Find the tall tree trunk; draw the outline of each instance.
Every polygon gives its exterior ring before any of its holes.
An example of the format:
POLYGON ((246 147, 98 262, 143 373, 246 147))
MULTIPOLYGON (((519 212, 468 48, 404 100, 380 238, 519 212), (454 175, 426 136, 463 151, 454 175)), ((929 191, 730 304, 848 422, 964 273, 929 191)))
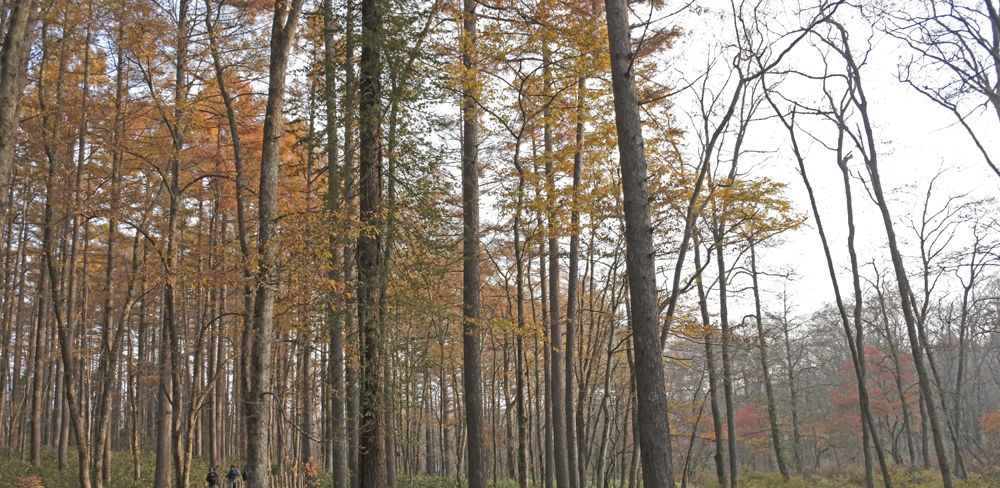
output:
MULTIPOLYGON (((114 302, 116 283, 113 276, 115 249, 115 239, 120 197, 120 176, 122 160, 122 154, 120 146, 123 129, 124 74, 122 69, 118 69, 116 75, 115 111, 112 155, 111 194, 111 215, 109 219, 105 275, 105 298, 103 307, 101 348, 100 355, 97 417, 95 421, 94 438, 92 446, 94 481, 95 488, 101 488, 106 480, 102 474, 111 467, 104 464, 105 456, 99 455, 110 436, 110 420, 117 366, 120 356, 124 327, 122 323, 113 324, 112 311, 116 306, 114 302)), ((91 27, 88 23, 87 30, 86 52, 84 59, 84 88, 82 107, 82 117, 78 144, 78 171, 82 172, 86 142, 90 64, 90 53, 91 27)), ((123 53, 119 49, 118 66, 123 66, 123 53)), ((117 32, 120 42, 122 33, 120 27, 117 32)), ((123 318, 127 319, 127 314, 123 314, 123 318)))
POLYGON ((277 192, 280 158, 280 140, 282 128, 286 73, 290 51, 304 0, 293 0, 289 2, 276 2, 271 31, 268 92, 264 120, 258 205, 260 222, 257 249, 259 260, 257 279, 259 284, 254 300, 250 362, 249 390, 245 399, 247 415, 247 452, 248 488, 268 488, 270 484, 269 472, 271 468, 269 442, 270 434, 270 417, 274 331, 274 303, 278 289, 276 236, 277 232, 277 192))
MULTIPOLYGON (((552 394, 552 347, 549 341, 545 341, 543 346, 544 358, 543 364, 544 380, 543 390, 544 394, 544 425, 543 429, 544 443, 544 488, 553 488, 554 472, 554 448, 552 394)), ((539 238, 538 244, 540 303, 543 335, 550 330, 550 319, 548 303, 549 296, 547 290, 548 283, 547 278, 545 244, 543 239, 539 238)), ((540 212, 537 221, 538 229, 544 228, 540 212)), ((537 167, 534 173, 538 174, 537 167)))
POLYGON ((517 429, 517 479, 519 488, 528 488, 528 417, 525 398, 527 381, 525 367, 524 336, 527 332, 525 328, 524 285, 525 276, 524 263, 524 253, 521 243, 521 228, 525 182, 524 170, 519 161, 520 151, 520 139, 514 147, 514 156, 515 166, 518 172, 518 190, 516 195, 517 199, 513 229, 516 276, 515 280, 516 294, 516 358, 515 363, 516 389, 517 429))
POLYGON ((477 26, 476 0, 463 0, 463 15, 462 63, 467 77, 464 81, 462 99, 463 128, 462 149, 463 244, 463 389, 466 414, 467 439, 468 481, 469 488, 487 488, 487 464, 485 443, 481 363, 482 359, 480 295, 479 236, 479 162, 478 158, 479 124, 477 100, 478 92, 476 40, 477 26))
MULTIPOLYGON (((887 236, 892 261, 900 294, 904 318, 907 328, 914 364, 917 371, 920 388, 925 395, 925 406, 933 437, 934 445, 943 479, 943 488, 953 488, 954 484, 943 439, 944 433, 941 429, 932 393, 930 376, 924 363, 924 346, 918 336, 917 326, 909 291, 910 287, 904 264, 898 246, 888 204, 884 197, 876 157, 873 151, 865 161, 871 180, 873 194, 880 211, 887 236)), ((861 95, 866 136, 870 143, 869 147, 874 147, 874 136, 866 112, 867 104, 863 95, 861 95)), ((848 62, 852 65, 852 75, 858 78, 858 88, 860 89, 860 75, 858 69, 854 64, 853 59, 849 57, 848 62)))
MULTIPOLYGON (((867 384, 867 369, 864 339, 864 329, 862 325, 863 295, 860 283, 860 274, 855 245, 854 209, 847 162, 850 157, 842 154, 843 134, 838 141, 837 161, 842 173, 847 207, 848 239, 848 251, 850 255, 854 296, 854 307, 853 312, 854 330, 855 372, 857 377, 859 390, 859 405, 862 415, 863 438, 862 442, 867 486, 874 488, 874 472, 870 446, 874 445, 882 469, 883 481, 889 486, 891 482, 885 457, 871 413, 870 400, 867 384)), ((850 331, 845 329, 848 340, 852 337, 850 331)))
POLYGON ((880 285, 875 287, 879 306, 879 315, 887 338, 886 343, 888 352, 896 372, 894 379, 897 394, 899 395, 904 427, 904 432, 906 439, 911 472, 916 469, 917 454, 912 438, 911 415, 911 408, 906 394, 908 387, 903 385, 903 367, 900 361, 898 338, 890 336, 890 326, 887 308, 888 304, 880 285))
MULTIPOLYGON (((83 181, 83 174, 85 159, 85 139, 87 119, 87 98, 89 90, 89 73, 91 29, 88 23, 86 31, 83 82, 83 103, 81 109, 81 123, 78 136, 79 148, 73 190, 73 214, 69 244, 69 257, 64 273, 66 277, 65 324, 70 336, 71 340, 77 332, 76 315, 77 299, 77 279, 79 268, 80 243, 83 181)), ((59 456, 61 460, 65 460, 68 447, 69 425, 65 420, 59 433, 59 456)), ((94 456, 95 464, 99 464, 100 456, 94 456)), ((86 371, 81 360, 81 374, 86 371)), ((99 473, 100 469, 95 469, 95 473, 99 473)), ((61 52, 67 51, 64 47, 61 52)), ((93 453, 99 452, 96 448, 93 453)), ((72 159, 70 154, 70 164, 72 159)))
MULTIPOLYGON (((779 118, 789 133, 793 152, 797 161, 800 175, 807 190, 831 279, 837 308, 851 355, 859 390, 859 408, 861 412, 863 432, 863 451, 865 458, 865 466, 866 486, 874 486, 874 476, 868 443, 872 432, 867 426, 874 425, 869 406, 867 387, 865 380, 863 338, 859 340, 855 334, 863 331, 861 324, 861 295, 857 261, 854 246, 854 230, 853 205, 846 163, 849 157, 843 154, 844 135, 846 127, 840 127, 836 149, 837 163, 841 170, 844 180, 847 207, 848 249, 851 256, 852 282, 855 292, 854 314, 855 318, 853 331, 837 277, 836 269, 812 187, 805 168, 804 157, 798 145, 794 115, 790 118, 779 113, 779 118)), ((891 487, 892 480, 879 443, 875 440, 884 482, 887 487, 891 487)), ((768 100, 772 107, 778 109, 768 93, 768 100)))
POLYGON ((711 223, 713 238, 715 242, 719 289, 719 312, 721 343, 723 392, 726 409, 726 416, 730 486, 734 488, 738 487, 738 459, 736 451, 736 436, 733 395, 733 385, 730 348, 731 340, 731 331, 728 319, 728 270, 725 263, 724 242, 724 237, 725 218, 719 214, 722 210, 716 210, 715 220, 711 223))
POLYGON ((12 0, 8 5, 10 9, 4 23, 6 28, 0 53, 0 209, 5 213, 11 202, 7 202, 12 174, 16 143, 15 139, 20 120, 20 103, 27 77, 27 67, 38 14, 38 0, 12 0))
MULTIPOLYGON (((23 198, 19 212, 11 212, 5 220, 7 239, 5 252, 4 281, 9 286, 4 291, 4 310, 3 321, 0 325, 0 343, 17 345, 13 359, 11 354, 13 347, 0 347, 0 364, 8 365, 14 363, 13 374, 20 375, 20 329, 25 287, 26 251, 25 238, 27 223, 21 218, 19 229, 15 229, 15 218, 19 215, 24 215, 24 209, 28 198, 23 198), (17 238, 17 250, 12 249, 16 234, 17 238)), ((12 382, 9 369, 3 367, 0 371, 0 422, 7 418, 6 413, 9 399, 12 407, 18 403, 17 386, 20 383, 15 375, 12 382), (8 395, 8 383, 12 394, 8 395)), ((8 448, 13 446, 9 434, 14 425, 15 410, 11 408, 10 413, 8 436, 4 436, 3 429, 0 429, 0 437, 8 448)))
MULTIPOLYGON (((32 338, 32 379, 30 417, 31 428, 30 437, 30 456, 32 466, 39 467, 41 462, 42 429, 41 429, 43 401, 45 357, 47 350, 45 346, 45 330, 48 325, 48 315, 49 307, 48 303, 52 298, 48 292, 47 287, 48 274, 45 270, 45 256, 43 256, 40 265, 37 290, 35 295, 37 310, 35 317, 32 338)), ((51 205, 50 198, 46 196, 46 214, 51 205)), ((49 170, 54 175, 55 171, 49 170)))
MULTIPOLYGON (((963 384, 965 380, 970 316, 972 312, 973 291, 977 282, 979 268, 980 264, 976 262, 977 258, 984 259, 980 256, 979 242, 974 242, 969 271, 968 281, 962 283, 963 290, 959 328, 959 337, 955 392, 952 399, 953 403, 955 440, 954 445, 956 452, 956 471, 960 466, 962 471, 958 476, 966 478, 964 462, 960 464, 962 445, 959 440, 963 435, 962 425, 963 409, 963 384)), ((901 375, 896 374, 898 382, 901 375)), ((901 397, 901 401, 905 402, 905 398, 901 397)))
POLYGON ((729 479, 726 475, 726 446, 722 415, 719 404, 717 369, 715 363, 714 341, 715 329, 711 322, 707 299, 707 294, 700 274, 703 269, 700 252, 700 243, 696 241, 694 246, 694 262, 698 275, 696 282, 702 321, 706 330, 705 338, 706 358, 706 367, 709 379, 710 406, 712 414, 715 452, 713 457, 716 469, 716 473, 719 484, 722 488, 729 487, 729 479))
MULTIPOLYGON (((544 126, 545 193, 548 246, 548 272, 549 340, 551 359, 549 363, 550 378, 550 386, 547 399, 550 404, 552 424, 554 473, 557 488, 571 488, 569 477, 569 455, 567 449, 567 422, 565 402, 566 380, 564 376, 562 325, 559 295, 559 249, 556 225, 556 198, 552 124, 549 110, 547 105, 543 112, 544 126)), ((547 41, 543 46, 543 74, 546 96, 553 97, 551 74, 551 53, 547 41)))
POLYGON ((755 241, 751 237, 750 244, 750 258, 755 308, 755 319, 758 336, 758 345, 767 401, 768 418, 773 448, 779 470, 784 480, 789 480, 789 475, 781 448, 781 435, 779 430, 777 406, 770 370, 765 330, 763 326, 755 247, 755 241))
MULTIPOLYGON (((57 297, 57 275, 56 268, 53 263, 52 242, 53 238, 52 231, 53 210, 51 205, 47 205, 45 220, 46 224, 43 238, 44 262, 49 277, 50 291, 53 297, 52 302, 52 307, 55 319, 64 375, 62 383, 68 415, 73 424, 74 432, 77 440, 78 462, 78 481, 80 488, 90 488, 91 484, 90 475, 90 451, 87 439, 88 435, 76 391, 76 382, 75 361, 73 353, 72 333, 64 326, 61 305, 57 297)), ((52 189, 51 183, 55 175, 50 172, 49 193, 52 189)))
MULTIPOLYGON (((344 92, 342 105, 344 138, 343 145, 344 156, 342 181, 345 206, 352 207, 355 194, 353 182, 355 170, 354 164, 355 146, 356 93, 357 85, 355 78, 355 46, 357 42, 354 28, 356 13, 356 0, 347 0, 346 5, 344 33, 344 92)), ((356 300, 345 304, 344 328, 346 336, 355 335, 357 343, 354 348, 359 353, 349 358, 345 358, 345 382, 347 434, 347 468, 351 488, 359 488, 360 402, 360 352, 363 346, 363 339, 360 333, 355 333, 354 320, 355 314, 351 310, 351 305, 356 305, 356 300)), ((353 269, 356 261, 355 246, 345 245, 343 251, 344 283, 351 282, 353 269)))
POLYGON ((795 361, 793 361, 790 337, 790 321, 788 316, 789 310, 787 304, 787 295, 783 295, 782 326, 782 331, 784 344, 786 363, 786 370, 789 386, 789 397, 793 431, 793 452, 794 468, 799 475, 803 475, 803 465, 801 439, 798 411, 798 391, 796 385, 795 361))
MULTIPOLYGON (((344 447, 344 406, 345 402, 343 325, 346 301, 341 291, 331 289, 328 295, 327 321, 330 337, 328 384, 330 399, 330 416, 327 420, 329 427, 327 435, 330 446, 330 467, 333 478, 333 488, 346 488, 346 469, 344 447)), ((338 144, 336 98, 336 54, 334 42, 334 30, 337 28, 331 0, 323 0, 323 21, 324 63, 326 115, 328 188, 326 205, 333 221, 339 219, 341 203, 343 174, 337 163, 338 144)), ((341 252, 342 240, 335 234, 330 235, 330 280, 337 284, 345 282, 343 263, 341 252)), ((345 145, 345 160, 350 151, 345 145)))
MULTIPOLYGON (((60 50, 56 92, 56 106, 50 111, 46 97, 44 63, 38 72, 38 93, 44 128, 43 135, 43 143, 45 154, 49 164, 46 186, 46 200, 43 220, 42 257, 42 273, 48 275, 49 293, 59 347, 63 374, 61 383, 64 407, 68 409, 68 417, 72 421, 78 446, 78 483, 83 488, 90 488, 90 454, 88 437, 78 397, 75 366, 73 334, 63 313, 59 290, 59 279, 54 261, 54 242, 53 228, 55 221, 55 209, 52 201, 57 177, 56 168, 61 165, 60 129, 63 122, 62 101, 63 89, 66 67, 66 45, 61 45, 60 50)), ((39 423, 33 418, 33 423, 39 423)), ((39 327, 43 326, 40 320, 39 327)))
POLYGON ((359 178, 360 229, 357 245, 358 287, 358 320, 359 334, 363 342, 360 387, 361 393, 359 447, 359 488, 386 488, 387 482, 385 440, 386 425, 384 375, 384 343, 382 317, 379 317, 382 270, 383 191, 381 123, 381 64, 382 6, 380 0, 362 0, 361 12, 362 24, 362 51, 360 60, 359 93, 359 133, 360 137, 359 178))
POLYGON ((569 483, 572 488, 581 488, 585 476, 580 458, 575 421, 577 416, 574 404, 573 388, 576 383, 574 349, 576 340, 577 314, 579 295, 579 247, 580 225, 579 196, 581 181, 584 147, 584 132, 583 107, 586 94, 585 77, 579 77, 577 81, 577 103, 576 148, 574 154, 571 212, 569 261, 566 314, 565 379, 565 403, 567 455, 569 462, 569 483))
MULTIPOLYGON (((180 163, 185 145, 187 110, 186 104, 188 93, 186 64, 189 37, 189 0, 181 0, 178 4, 178 11, 175 67, 173 120, 167 122, 172 142, 172 151, 169 162, 168 178, 169 196, 168 225, 165 238, 166 244, 164 263, 163 345, 169 359, 163 374, 169 377, 170 392, 162 398, 160 421, 169 423, 169 450, 171 454, 163 463, 164 467, 169 466, 172 455, 177 487, 184 488, 188 482, 186 469, 182 462, 183 445, 188 440, 182 437, 181 422, 184 406, 184 385, 181 379, 181 373, 185 362, 181 349, 180 310, 177 303, 175 288, 178 284, 178 277, 175 273, 178 259, 179 239, 178 231, 180 206, 183 198, 180 182, 180 163), (169 416, 165 413, 169 402, 169 416)), ((161 465, 158 451, 157 468, 161 465)))
MULTIPOLYGON (((74 331, 69 318, 65 316, 62 307, 60 292, 61 285, 54 261, 54 240, 53 231, 55 209, 52 200, 57 176, 56 168, 62 165, 61 129, 64 121, 63 108, 63 94, 68 52, 64 38, 60 40, 55 107, 49 107, 45 83, 44 63, 40 66, 38 76, 38 97, 43 123, 43 148, 49 164, 46 186, 46 199, 43 229, 42 250, 44 267, 40 272, 48 274, 49 293, 61 358, 62 378, 57 384, 61 385, 62 412, 63 418, 72 421, 78 448, 78 482, 82 488, 90 488, 90 454, 87 427, 84 417, 83 404, 79 402, 75 368, 77 360, 74 356, 74 331)), ((47 51, 45 31, 47 27, 43 27, 43 52, 47 51)))
MULTIPOLYGON (((600 411, 604 419, 601 436, 600 446, 596 461, 597 469, 595 480, 595 486, 602 488, 607 488, 610 482, 609 477, 606 473, 611 471, 608 466, 608 448, 611 441, 610 431, 613 419, 609 411, 609 399, 611 395, 612 363, 614 359, 615 333, 614 320, 607 320, 607 343, 605 352, 606 358, 602 396, 600 407, 600 411)), ((591 271, 590 286, 590 296, 591 324, 595 328, 597 324, 594 318, 594 275, 591 271)), ((619 264, 620 252, 620 240, 615 249, 615 258, 611 269, 616 270, 619 264)), ((618 288, 617 280, 619 275, 616 271, 613 275, 612 285, 609 289, 614 290, 618 288)), ((615 291, 610 307, 617 307, 618 301, 617 297, 619 292, 615 291)), ((593 246, 591 246, 590 261, 593 262, 593 246)))
MULTIPOLYGON (((922 352, 917 333, 913 305, 910 300, 910 289, 902 259, 897 247, 895 235, 887 204, 883 196, 880 178, 877 165, 877 155, 873 132, 868 114, 866 97, 864 92, 860 70, 853 57, 846 31, 840 24, 831 20, 832 26, 839 32, 842 43, 838 50, 847 65, 847 76, 851 93, 851 100, 855 104, 862 119, 864 133, 852 137, 856 144, 862 144, 858 149, 867 148, 861 151, 871 180, 871 189, 882 216, 893 264, 897 279, 905 321, 910 335, 913 358, 921 384, 921 390, 930 385, 930 380, 924 368, 922 352)), ((947 457, 937 424, 936 413, 932 402, 928 402, 928 412, 931 418, 932 429, 935 433, 935 445, 945 488, 952 488, 954 483, 947 462, 947 457)), ((877 439, 874 439, 885 484, 887 488, 891 483, 885 458, 877 439)), ((846 167, 847 157, 841 157, 838 153, 838 162, 844 175, 846 187, 848 176, 846 167)), ((876 434, 875 425, 870 412, 865 415, 867 424, 874 438, 876 434)), ((844 115, 838 117, 838 129, 843 133, 849 130, 844 115)), ((859 337, 862 331, 860 317, 855 317, 855 324, 859 337)), ((862 366, 864 363, 864 353, 859 339, 858 353, 862 366)), ((856 260, 853 248, 853 228, 850 246, 852 262, 856 260)), ((860 294, 857 275, 855 270, 855 294, 860 294)), ((860 315, 860 307, 856 307, 855 314, 860 315)), ((858 381, 863 382, 863 370, 858 381)))
POLYGON ((642 431, 640 439, 644 486, 648 488, 666 488, 674 485, 669 423, 667 415, 667 401, 660 344, 655 267, 646 165, 638 97, 631 69, 633 58, 626 0, 605 0, 612 74, 612 80, 624 202, 627 252, 627 266, 635 364, 638 407, 636 431, 642 431))
MULTIPOLYGON (((238 386, 239 398, 245 398, 249 390, 249 359, 252 348, 251 336, 254 305, 255 279, 251 265, 252 259, 247 227, 246 216, 244 159, 242 152, 242 143, 232 97, 228 90, 213 17, 212 0, 205 0, 206 12, 205 20, 210 53, 212 58, 216 81, 225 107, 233 156, 236 212, 236 224, 237 238, 241 255, 241 270, 243 275, 241 320, 243 333, 241 337, 242 353, 239 358, 240 372, 239 376, 241 380, 238 386)), ((241 444, 246 442, 246 436, 239 436, 241 444)), ((241 407, 245 416, 245 408, 247 404, 243 403, 241 407)))

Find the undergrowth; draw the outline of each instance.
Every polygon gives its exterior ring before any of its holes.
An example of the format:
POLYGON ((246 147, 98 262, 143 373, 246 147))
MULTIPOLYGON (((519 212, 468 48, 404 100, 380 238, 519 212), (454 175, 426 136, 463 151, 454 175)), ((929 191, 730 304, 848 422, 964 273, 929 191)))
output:
MULTIPOLYGON (((0 449, 0 488, 77 488, 81 485, 78 480, 78 465, 75 451, 71 451, 67 466, 63 471, 59 470, 56 454, 53 450, 45 448, 43 452, 41 466, 37 467, 32 466, 27 455, 22 459, 20 452, 12 452, 6 449, 0 449)), ((143 452, 140 456, 141 476, 139 480, 133 478, 133 458, 129 452, 115 452, 112 457, 110 481, 105 488, 147 488, 152 485, 155 458, 152 452, 143 452)), ((191 487, 200 488, 204 486, 204 477, 208 467, 206 462, 194 458, 192 462, 191 487)))
MULTIPOLYGON (((0 449, 0 488, 75 488, 79 486, 77 475, 77 464, 72 456, 65 470, 58 470, 55 452, 49 449, 43 450, 43 459, 41 467, 33 467, 27 459, 22 459, 20 453, 0 449)), ((796 476, 786 481, 777 473, 763 472, 744 473, 740 478, 740 488, 859 488, 864 486, 863 472, 855 469, 838 474, 796 476)), ((131 455, 125 452, 116 452, 112 459, 112 475, 107 488, 145 488, 151 486, 155 459, 152 452, 143 452, 140 458, 143 476, 138 480, 133 479, 133 465, 131 455)), ((893 471, 893 488, 938 488, 943 485, 939 471, 928 470, 909 471, 903 469, 893 471)), ((466 480, 454 477, 400 474, 397 480, 397 488, 467 488, 466 480)), ((955 480, 955 488, 991 488, 1000 486, 1000 471, 971 474, 967 480, 955 480)), ((208 467, 206 461, 194 458, 192 467, 191 488, 202 488, 205 484, 203 478, 208 467)), ((332 481, 328 472, 321 472, 309 483, 309 487, 332 488, 332 481)), ((489 488, 518 488, 516 481, 508 478, 489 479, 489 488)), ((717 488, 718 484, 707 475, 701 484, 689 484, 689 488, 717 488)), ((588 488, 602 488, 593 484, 588 484, 588 488)), ((880 475, 876 485, 882 487, 880 475)), ((613 484, 611 488, 620 488, 613 484)))

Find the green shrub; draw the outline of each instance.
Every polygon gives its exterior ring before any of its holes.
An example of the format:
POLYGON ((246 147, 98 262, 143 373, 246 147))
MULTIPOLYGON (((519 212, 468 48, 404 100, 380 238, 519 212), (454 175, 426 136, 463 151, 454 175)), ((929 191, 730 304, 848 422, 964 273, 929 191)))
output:
MULTIPOLYGON (((56 451, 46 448, 42 452, 42 465, 34 468, 26 458, 22 460, 19 452, 11 452, 6 449, 0 451, 0 488, 79 488, 78 475, 78 465, 75 451, 71 450, 66 469, 59 471, 56 451), (27 484, 29 479, 36 479, 39 484, 27 484)), ((114 452, 112 458, 110 480, 106 488, 148 488, 151 484, 155 459, 152 452, 143 452, 140 456, 143 477, 139 480, 133 480, 133 464, 132 455, 127 452, 114 452)), ((208 470, 207 462, 195 458, 192 462, 191 486, 197 488, 204 486, 204 475, 208 470)))
MULTIPOLYGON (((463 488, 467 487, 467 480, 463 478, 422 475, 414 475, 412 476, 400 474, 397 479, 397 488, 463 488)), ((505 478, 498 478, 495 483, 492 479, 487 480, 489 488, 519 488, 516 480, 505 478)))

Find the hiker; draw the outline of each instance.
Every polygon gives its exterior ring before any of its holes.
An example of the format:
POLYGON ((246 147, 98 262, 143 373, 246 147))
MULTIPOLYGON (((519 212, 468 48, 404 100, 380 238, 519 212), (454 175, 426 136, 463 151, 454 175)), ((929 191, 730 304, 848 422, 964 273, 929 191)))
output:
POLYGON ((235 465, 231 465, 229 470, 226 475, 226 477, 229 482, 231 487, 235 487, 238 479, 241 475, 239 471, 236 469, 235 465))
POLYGON ((218 485, 218 476, 217 472, 216 467, 211 467, 206 477, 206 480, 210 488, 218 485))

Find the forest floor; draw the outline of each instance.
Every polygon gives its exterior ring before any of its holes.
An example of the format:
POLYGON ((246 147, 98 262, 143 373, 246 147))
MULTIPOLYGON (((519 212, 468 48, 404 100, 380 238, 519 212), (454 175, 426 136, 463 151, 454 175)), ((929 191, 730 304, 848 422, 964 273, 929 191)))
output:
MULTIPOLYGON (((783 481, 779 473, 771 473, 753 472, 741 477, 740 488, 860 488, 865 486, 863 471, 859 469, 849 473, 825 476, 809 475, 802 477, 793 477, 788 481, 783 481)), ((912 473, 904 469, 893 471, 893 488, 938 488, 944 485, 939 470, 919 470, 912 473)), ((994 475, 980 474, 972 474, 965 480, 955 479, 955 488, 993 488, 1000 487, 1000 477, 994 475)), ((876 487, 882 487, 881 478, 876 470, 876 487)), ((706 484, 703 488, 716 487, 715 483, 711 485, 706 484)))
MULTIPOLYGON (((55 452, 47 448, 43 453, 42 466, 32 467, 29 461, 0 449, 0 488, 78 488, 76 461, 72 459, 64 470, 59 471, 55 452)), ((741 476, 740 488, 859 488, 864 486, 863 473, 858 471, 839 475, 794 477, 788 481, 783 481, 778 473, 751 472, 741 476)), ((154 463, 153 452, 144 452, 140 457, 142 478, 134 481, 132 456, 124 451, 113 455, 111 481, 106 488, 146 488, 151 486, 154 463)), ((894 473, 893 488, 938 488, 942 485, 939 471, 919 471, 912 473, 902 470, 894 473)), ((400 475, 397 488, 463 488, 464 482, 453 477, 409 476, 400 475)), ((956 488, 1000 488, 1000 473, 970 475, 968 480, 956 480, 956 488)), ((205 484, 202 478, 208 467, 207 461, 197 459, 193 461, 191 488, 203 488, 205 484)), ((322 473, 308 486, 318 488, 328 488, 330 484, 328 473, 322 473)), ((490 483, 491 488, 518 488, 515 480, 500 479, 490 483)), ((701 484, 688 483, 690 488, 718 488, 712 479, 701 484)), ((71 458, 76 454, 71 452, 71 458)))
MULTIPOLYGON (((26 453, 24 460, 18 453, 12 453, 4 449, 0 449, 0 488, 79 488, 76 451, 71 450, 66 468, 60 472, 55 450, 44 448, 41 467, 32 467, 26 453)), ((155 464, 155 455, 151 451, 140 454, 141 478, 137 480, 133 479, 133 458, 129 452, 115 452, 112 457, 110 481, 106 488, 147 488, 151 486, 155 464)), ((208 462, 195 458, 192 463, 191 487, 201 488, 205 486, 204 477, 208 467, 208 462)))

